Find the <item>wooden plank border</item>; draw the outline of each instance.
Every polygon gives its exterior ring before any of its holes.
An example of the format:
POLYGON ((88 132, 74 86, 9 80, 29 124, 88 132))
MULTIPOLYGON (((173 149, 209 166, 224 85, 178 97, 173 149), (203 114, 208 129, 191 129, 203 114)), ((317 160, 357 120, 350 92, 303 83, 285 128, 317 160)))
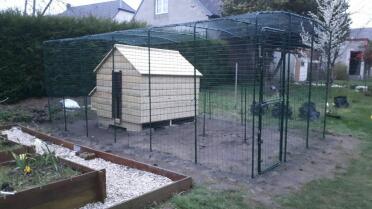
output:
POLYGON ((34 147, 31 146, 21 145, 12 141, 7 140, 12 144, 15 145, 19 145, 20 147, 16 149, 5 151, 1 151, 0 154, 0 163, 1 163, 13 160, 12 152, 18 155, 20 154, 27 153, 35 153, 35 151, 34 147))
MULTIPOLYGON (((14 195, 0 197, 0 208, 15 209, 23 209, 26 207, 34 209, 47 209, 51 208, 56 209, 72 209, 82 207, 87 204, 97 202, 97 201, 104 202, 106 197, 105 174, 105 169, 97 171, 70 161, 59 158, 59 160, 68 166, 74 169, 82 172, 82 174, 64 180, 56 181, 52 183, 38 187, 18 192, 14 195)), ((9 161, 0 164, 0 167, 3 166, 16 163, 13 161, 9 161)))
POLYGON ((178 173, 157 167, 113 154, 100 151, 94 149, 69 142, 56 137, 45 134, 24 126, 20 125, 7 125, 3 126, 0 126, 0 130, 3 129, 9 129, 13 127, 19 127, 23 131, 40 139, 73 150, 75 146, 79 146, 81 151, 94 153, 98 157, 116 164, 122 165, 139 170, 148 172, 166 177, 172 180, 174 182, 170 184, 149 192, 137 197, 120 203, 109 208, 112 209, 138 209, 145 208, 153 204, 162 202, 167 200, 174 195, 187 191, 191 189, 193 185, 192 178, 178 173))

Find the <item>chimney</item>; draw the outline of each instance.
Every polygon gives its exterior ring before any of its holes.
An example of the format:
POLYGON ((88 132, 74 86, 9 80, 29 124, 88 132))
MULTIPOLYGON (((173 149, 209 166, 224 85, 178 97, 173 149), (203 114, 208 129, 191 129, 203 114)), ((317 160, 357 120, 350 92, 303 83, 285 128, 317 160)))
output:
POLYGON ((71 4, 67 3, 66 6, 67 11, 68 10, 71 9, 71 4))
POLYGON ((118 8, 121 9, 122 7, 122 0, 117 0, 118 2, 118 8))

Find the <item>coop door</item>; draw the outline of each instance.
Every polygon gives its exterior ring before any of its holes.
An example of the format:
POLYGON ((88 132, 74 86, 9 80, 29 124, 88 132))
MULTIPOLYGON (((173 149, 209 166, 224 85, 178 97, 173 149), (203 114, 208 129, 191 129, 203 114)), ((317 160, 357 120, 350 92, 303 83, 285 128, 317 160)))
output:
POLYGON ((257 146, 258 150, 258 173, 260 174, 278 165, 282 161, 283 151, 283 135, 285 116, 285 92, 286 76, 285 72, 286 66, 286 53, 282 50, 278 50, 276 46, 270 45, 266 43, 262 44, 259 49, 260 53, 259 58, 259 88, 258 95, 259 93, 258 104, 253 107, 258 117, 257 146))
POLYGON ((119 119, 119 121, 122 117, 122 73, 121 71, 119 72, 113 72, 112 75, 112 118, 115 119, 119 119))

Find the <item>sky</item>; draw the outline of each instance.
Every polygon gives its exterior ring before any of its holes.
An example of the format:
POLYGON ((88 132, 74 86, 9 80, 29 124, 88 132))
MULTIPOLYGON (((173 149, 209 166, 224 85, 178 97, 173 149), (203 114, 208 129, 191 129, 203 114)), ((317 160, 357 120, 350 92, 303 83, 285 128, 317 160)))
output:
MULTIPOLYGON (((349 0, 350 4, 350 8, 349 10, 352 19, 352 23, 351 27, 353 28, 372 27, 372 0, 349 0)), ((53 0, 53 3, 51 7, 47 12, 49 14, 57 14, 63 12, 65 8, 66 3, 70 3, 73 6, 83 5, 88 4, 102 2, 109 0, 53 0)), ((0 10, 11 8, 17 8, 23 11, 24 5, 25 0, 0 0, 0 10)), ((141 0, 123 0, 128 4, 135 9, 140 5, 141 0)), ((47 0, 36 0, 40 5, 39 9, 49 1, 47 0)), ((31 11, 32 9, 31 2, 34 0, 27 0, 30 2, 27 10, 31 11)))
MULTIPOLYGON (((53 2, 50 8, 47 12, 49 14, 56 14, 60 13, 64 11, 68 3, 74 6, 84 5, 89 4, 109 1, 111 0, 53 0, 53 2)), ((0 10, 2 10, 10 8, 16 8, 23 11, 24 9, 25 0, 0 0, 0 10)), ((133 8, 137 9, 141 1, 142 0, 122 0, 124 1, 133 8)), ((39 7, 36 9, 42 10, 42 8, 50 1, 48 0, 36 0, 37 4, 39 7)), ((32 4, 33 0, 28 0, 28 11, 31 12, 32 10, 32 4)))

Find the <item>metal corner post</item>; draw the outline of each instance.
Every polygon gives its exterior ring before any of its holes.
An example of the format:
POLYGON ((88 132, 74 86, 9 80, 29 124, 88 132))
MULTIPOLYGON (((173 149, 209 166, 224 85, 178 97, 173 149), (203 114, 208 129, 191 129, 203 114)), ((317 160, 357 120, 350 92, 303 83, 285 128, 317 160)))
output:
MULTIPOLYGON (((206 114, 207 108, 206 110, 207 102, 207 95, 208 87, 206 87, 203 92, 203 133, 202 133, 204 138, 206 135, 206 116, 207 112, 206 114)), ((205 36, 205 41, 209 40, 208 39, 208 29, 206 29, 205 36)), ((209 49, 207 52, 207 57, 209 57, 209 49)))
POLYGON ((148 46, 148 78, 148 85, 149 91, 148 89, 149 97, 149 141, 149 148, 151 153, 153 151, 152 144, 152 109, 151 86, 151 29, 152 28, 148 29, 148 38, 147 42, 148 46))
POLYGON ((48 116, 49 122, 52 122, 52 117, 51 106, 50 97, 48 94, 48 116))
MULTIPOLYGON (((259 87, 259 103, 258 101, 259 107, 258 126, 258 134, 257 132, 258 138, 257 142, 258 150, 258 155, 257 160, 258 166, 257 164, 258 170, 258 174, 262 174, 262 147, 263 142, 262 139, 262 126, 263 116, 262 118, 263 113, 262 106, 263 102, 264 82, 264 77, 263 58, 263 44, 260 39, 258 49, 259 68, 260 72, 259 71, 260 76, 259 87)), ((254 107, 254 113, 256 110, 256 104, 254 107)))
POLYGON ((65 100, 65 96, 63 96, 63 107, 64 121, 64 130, 67 131, 67 116, 66 109, 65 100))
MULTIPOLYGON (((281 56, 283 60, 281 74, 281 89, 280 94, 281 104, 280 115, 281 113, 280 120, 280 132, 279 157, 279 161, 282 162, 283 160, 283 150, 284 130, 284 121, 288 116, 288 108, 285 103, 285 93, 286 75, 285 77, 286 71, 286 66, 285 57, 287 53, 287 51, 286 46, 284 46, 281 53, 281 56)), ((285 45, 285 41, 283 39, 283 45, 285 45)))
MULTIPOLYGON (((112 77, 113 77, 115 70, 115 41, 113 36, 112 38, 112 77)), ((113 113, 114 125, 114 141, 116 144, 117 140, 117 130, 116 123, 117 113, 116 108, 112 108, 113 113)), ((113 88, 113 82, 112 85, 112 97, 116 96, 116 90, 117 89, 113 88)))
MULTIPOLYGON (((67 131, 67 114, 65 100, 66 99, 65 96, 66 96, 64 92, 62 93, 63 105, 62 103, 63 107, 64 125, 64 131, 67 131)), ((66 52, 63 52, 63 61, 67 60, 66 59, 66 52)), ((65 81, 64 83, 63 81, 63 85, 66 85, 65 81)))
POLYGON ((85 113, 85 119, 86 133, 86 137, 89 137, 89 128, 88 124, 89 126, 88 121, 88 96, 86 96, 84 97, 85 113))
POLYGON ((244 142, 247 142, 247 87, 244 87, 244 142))
MULTIPOLYGON (((86 95, 84 95, 84 107, 85 125, 86 137, 89 137, 88 118, 88 94, 86 95)), ((80 48, 79 51, 79 59, 82 59, 82 53, 80 48)), ((81 62, 79 67, 80 69, 80 75, 82 72, 82 63, 81 62)))
MULTIPOLYGON (((52 122, 52 115, 50 97, 50 88, 48 84, 49 84, 47 72, 48 72, 48 66, 44 60, 43 64, 44 68, 44 74, 43 72, 44 79, 43 81, 46 89, 46 93, 48 97, 47 103, 48 107, 48 118, 49 122, 52 122)), ((47 60, 46 54, 46 45, 47 44, 43 43, 43 59, 46 60, 47 60)))
MULTIPOLYGON (((194 65, 194 160, 196 165, 198 162, 198 147, 197 130, 197 82, 196 69, 194 65)), ((196 29, 197 21, 194 25, 193 32, 193 62, 195 65, 196 59, 196 29)))
POLYGON ((203 137, 207 136, 206 135, 206 106, 207 92, 205 89, 203 92, 203 137))
MULTIPOLYGON (((290 56, 289 50, 290 51, 289 45, 290 41, 291 25, 292 21, 292 17, 289 13, 288 20, 288 36, 283 36, 282 43, 281 57, 282 61, 282 67, 280 75, 281 76, 281 80, 280 103, 281 101, 280 107, 281 105, 280 112, 281 116, 280 117, 280 131, 279 154, 279 161, 281 162, 286 161, 286 154, 287 144, 286 144, 288 117, 289 105, 287 95, 288 91, 287 90, 286 83, 288 86, 289 79, 289 75, 287 78, 286 74, 287 68, 289 69, 290 67, 290 63, 288 59, 288 66, 286 64, 286 56, 290 56)), ((289 86, 288 89, 289 91, 289 86)))
POLYGON ((323 130, 323 139, 325 138, 326 130, 327 117, 328 105, 327 107, 328 102, 330 82, 331 70, 331 65, 332 41, 332 31, 329 31, 329 35, 330 35, 329 39, 327 55, 327 66, 326 83, 326 89, 325 102, 324 113, 323 130))
MULTIPOLYGON (((258 58, 259 48, 259 43, 258 24, 258 20, 256 15, 255 24, 255 37, 256 41, 255 48, 254 69, 253 86, 253 108, 257 107, 256 106, 256 88, 257 70, 258 66, 257 61, 259 57, 258 58)), ((252 137, 251 158, 251 178, 254 178, 255 176, 255 131, 255 109, 253 110, 252 121, 252 137)))
POLYGON ((243 123, 244 119, 244 111, 243 107, 244 109, 243 99, 244 101, 243 96, 244 96, 243 94, 244 84, 242 88, 241 86, 239 92, 240 90, 240 113, 241 125, 245 124, 243 123))
MULTIPOLYGON (((289 100, 290 82, 290 68, 291 58, 290 51, 288 51, 287 63, 286 81, 286 90, 285 94, 286 106, 286 115, 288 115, 288 112, 290 104, 289 100)), ((285 163, 287 160, 287 153, 288 135, 288 117, 285 117, 284 132, 284 150, 283 155, 284 153, 283 159, 285 163)), ((289 15, 289 22, 288 35, 287 46, 291 39, 292 25, 292 17, 293 16, 289 15)))
MULTIPOLYGON (((311 49, 310 62, 310 66, 308 76, 309 76, 308 81, 309 81, 308 98, 308 107, 312 99, 312 79, 313 63, 314 45, 314 35, 315 31, 314 22, 313 24, 313 29, 311 39, 311 49)), ((310 112, 311 111, 307 110, 307 118, 306 135, 306 148, 309 148, 309 139, 310 121, 310 112)))

